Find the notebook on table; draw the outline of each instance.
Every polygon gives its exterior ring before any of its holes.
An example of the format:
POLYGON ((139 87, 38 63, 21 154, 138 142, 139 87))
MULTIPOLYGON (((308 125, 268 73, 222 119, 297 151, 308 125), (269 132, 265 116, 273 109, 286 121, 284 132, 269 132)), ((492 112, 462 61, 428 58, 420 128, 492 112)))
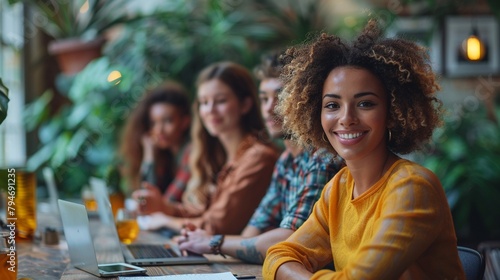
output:
MULTIPOLYGON (((117 232, 115 227, 112 227, 113 238, 120 244, 125 262, 135 265, 143 266, 147 266, 191 264, 205 264, 210 263, 208 259, 202 255, 181 251, 176 244, 148 244, 140 243, 126 244, 120 243, 117 232)), ((90 182, 98 204, 98 211, 101 221, 106 222, 114 219, 108 194, 106 184, 101 179, 93 178, 90 182)))
POLYGON ((97 257, 90 231, 88 216, 85 206, 75 203, 62 200, 58 200, 59 209, 63 226, 65 236, 68 246, 71 262, 74 267, 100 277, 111 277, 123 275, 128 275, 145 274, 146 270, 142 268, 122 262, 102 264, 98 264, 97 257))

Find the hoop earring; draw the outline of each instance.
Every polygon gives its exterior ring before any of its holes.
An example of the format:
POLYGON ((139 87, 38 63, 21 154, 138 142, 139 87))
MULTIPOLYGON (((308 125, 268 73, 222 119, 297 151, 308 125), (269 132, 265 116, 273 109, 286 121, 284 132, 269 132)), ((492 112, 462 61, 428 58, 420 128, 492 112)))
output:
POLYGON ((322 140, 327 143, 329 143, 325 138, 326 133, 325 135, 324 131, 322 135, 322 140))
POLYGON ((390 142, 392 138, 392 134, 390 129, 388 129, 388 142, 390 142))

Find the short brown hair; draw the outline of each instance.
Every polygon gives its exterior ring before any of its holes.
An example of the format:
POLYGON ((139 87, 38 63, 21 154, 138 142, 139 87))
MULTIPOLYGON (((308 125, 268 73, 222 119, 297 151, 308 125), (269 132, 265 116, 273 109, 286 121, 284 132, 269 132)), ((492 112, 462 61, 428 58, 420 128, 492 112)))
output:
POLYGON ((285 52, 273 52, 263 56, 259 65, 255 67, 253 71, 255 76, 261 81, 265 79, 274 78, 279 78, 284 65, 280 57, 285 52))

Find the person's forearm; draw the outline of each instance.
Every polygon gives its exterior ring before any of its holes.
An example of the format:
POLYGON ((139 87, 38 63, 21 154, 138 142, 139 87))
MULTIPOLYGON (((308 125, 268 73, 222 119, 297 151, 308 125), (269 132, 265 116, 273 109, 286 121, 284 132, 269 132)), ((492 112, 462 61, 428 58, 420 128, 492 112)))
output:
POLYGON ((241 236, 227 236, 221 248, 223 253, 237 258, 249 263, 262 264, 265 258, 268 247, 285 240, 294 232, 289 229, 277 228, 254 237, 248 238, 244 238, 241 236))
POLYGON ((286 280, 290 279, 299 280, 303 279, 306 280, 310 279, 313 274, 309 271, 301 264, 297 262, 286 262, 281 265, 277 270, 275 280, 286 280))
POLYGON ((164 226, 170 229, 177 231, 181 231, 185 223, 184 219, 175 217, 168 217, 164 226))
POLYGON ((222 253, 242 260, 246 262, 251 263, 262 264, 265 257, 265 251, 261 252, 256 245, 257 241, 257 237, 248 238, 244 238, 240 236, 226 236, 221 248, 222 253))
POLYGON ((161 201, 161 206, 160 211, 167 215, 172 216, 176 216, 175 213, 176 205, 180 203, 176 202, 170 201, 168 199, 164 198, 162 198, 161 201))

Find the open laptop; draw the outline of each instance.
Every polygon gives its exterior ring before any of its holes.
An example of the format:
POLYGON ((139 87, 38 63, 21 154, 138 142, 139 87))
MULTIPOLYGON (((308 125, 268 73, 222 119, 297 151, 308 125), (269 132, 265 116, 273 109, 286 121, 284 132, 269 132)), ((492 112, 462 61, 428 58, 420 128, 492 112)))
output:
MULTIPOLYGON (((144 266, 157 265, 170 265, 193 264, 204 264, 209 263, 208 259, 202 255, 196 254, 189 252, 181 252, 181 251, 176 244, 148 244, 140 243, 126 244, 120 243, 117 232, 115 227, 113 225, 113 238, 120 244, 125 262, 135 265, 144 266)), ((105 182, 101 179, 97 178, 91 178, 90 183, 98 204, 98 212, 101 222, 114 221, 109 196, 105 182)))
POLYGON ((98 264, 96 253, 91 235, 88 217, 86 209, 83 205, 58 199, 59 211, 60 212, 65 236, 68 246, 71 262, 74 267, 92 274, 99 277, 111 277, 125 275, 129 275, 146 274, 146 269, 122 262, 103 264, 98 264))

